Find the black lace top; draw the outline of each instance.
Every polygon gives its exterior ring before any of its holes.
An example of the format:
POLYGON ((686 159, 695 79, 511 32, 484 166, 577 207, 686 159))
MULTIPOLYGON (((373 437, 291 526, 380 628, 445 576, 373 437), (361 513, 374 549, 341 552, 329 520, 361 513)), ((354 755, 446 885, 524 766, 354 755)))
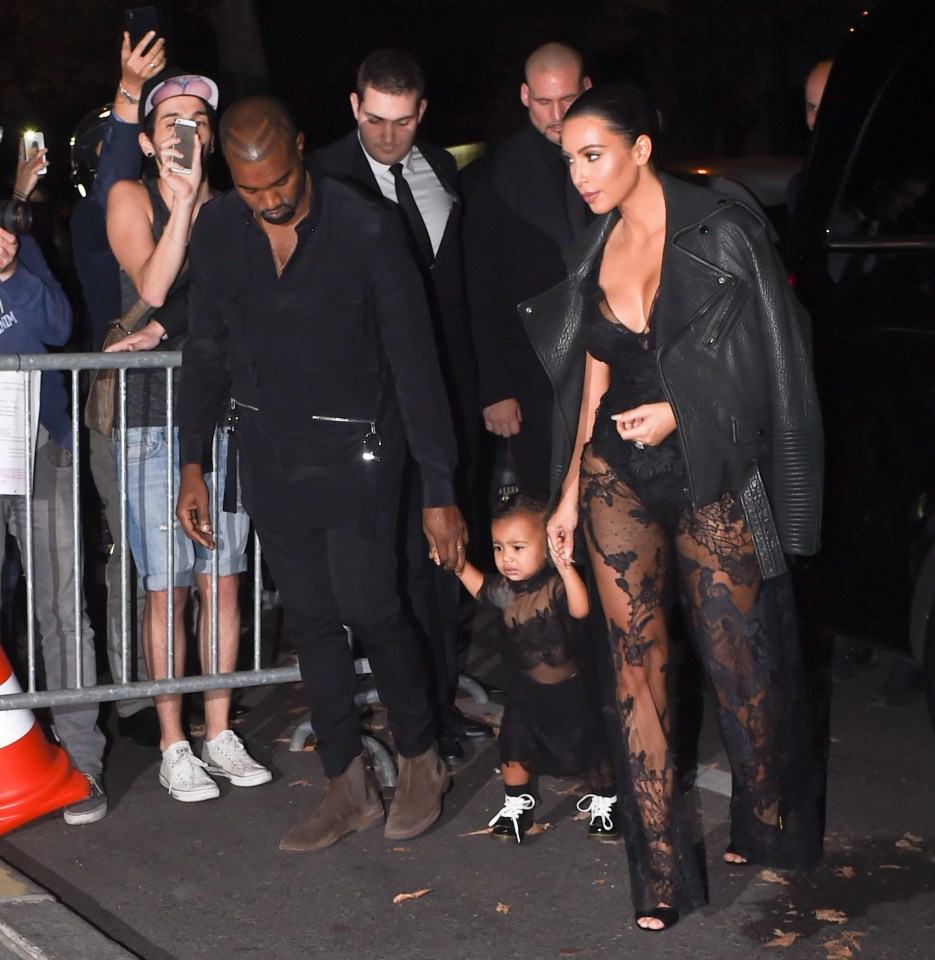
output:
POLYGON ((603 459, 615 472, 638 488, 642 482, 652 480, 668 486, 680 497, 684 494, 685 468, 676 431, 672 433, 660 445, 639 447, 619 436, 616 423, 611 416, 643 404, 664 401, 665 397, 657 370, 655 344, 655 305, 650 315, 650 324, 646 333, 637 334, 611 317, 603 290, 592 275, 585 282, 583 320, 586 349, 592 357, 610 366, 610 384, 596 412, 591 439, 592 451, 603 459))
POLYGON ((559 574, 549 566, 527 581, 513 582, 500 575, 486 574, 478 598, 481 604, 501 611, 504 630, 504 659, 508 666, 522 671, 538 682, 553 683, 566 678, 575 672, 575 649, 579 639, 578 623, 570 614, 564 585, 559 574))

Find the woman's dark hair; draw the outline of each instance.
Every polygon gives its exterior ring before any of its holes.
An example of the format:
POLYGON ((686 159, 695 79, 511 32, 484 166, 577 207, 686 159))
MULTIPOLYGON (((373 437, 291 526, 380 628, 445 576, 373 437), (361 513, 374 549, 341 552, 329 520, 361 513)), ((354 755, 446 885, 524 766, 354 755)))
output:
POLYGON ((591 87, 576 99, 565 115, 564 122, 578 117, 589 116, 598 118, 613 132, 622 137, 632 146, 638 137, 645 134, 656 144, 662 126, 659 112, 649 98, 639 88, 627 83, 612 83, 607 85, 591 87))
POLYGON ((548 508, 545 502, 533 497, 523 494, 514 494, 499 502, 494 508, 492 515, 493 522, 522 514, 526 514, 544 520, 548 508))

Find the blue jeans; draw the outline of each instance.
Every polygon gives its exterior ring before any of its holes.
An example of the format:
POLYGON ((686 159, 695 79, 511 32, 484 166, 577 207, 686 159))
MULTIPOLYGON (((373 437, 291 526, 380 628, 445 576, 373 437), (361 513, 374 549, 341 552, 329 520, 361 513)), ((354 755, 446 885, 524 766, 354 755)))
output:
MULTIPOLYGON (((128 541, 143 588, 149 591, 166 591, 169 584, 167 491, 166 486, 168 455, 167 431, 164 426, 126 429, 128 541)), ((250 522, 238 498, 236 514, 219 511, 213 524, 218 558, 218 576, 241 574, 248 568, 246 552, 250 522)), ((171 514, 174 546, 174 587, 191 587, 197 574, 212 574, 212 552, 186 538, 174 514, 174 506, 179 486, 179 451, 177 427, 174 431, 174 483, 171 514)), ((217 478, 217 498, 223 497, 228 439, 226 431, 218 430, 217 475, 207 472, 204 476, 211 495, 217 478)), ((119 477, 121 449, 119 432, 116 439, 119 477)))

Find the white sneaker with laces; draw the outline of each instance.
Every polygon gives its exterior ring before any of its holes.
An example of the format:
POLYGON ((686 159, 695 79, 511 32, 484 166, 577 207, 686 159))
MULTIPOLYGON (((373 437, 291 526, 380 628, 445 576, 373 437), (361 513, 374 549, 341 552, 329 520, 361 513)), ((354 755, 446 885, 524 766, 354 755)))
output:
POLYGON ((163 758, 159 774, 160 784, 167 789, 171 797, 183 802, 197 802, 218 797, 220 792, 218 785, 205 771, 206 764, 195 756, 188 741, 180 741, 169 746, 162 754, 163 758))
POLYGON ((207 770, 211 775, 227 777, 234 786, 249 787, 269 782, 272 778, 272 772, 254 760, 247 751, 242 740, 229 728, 210 741, 205 741, 202 748, 202 759, 207 770))

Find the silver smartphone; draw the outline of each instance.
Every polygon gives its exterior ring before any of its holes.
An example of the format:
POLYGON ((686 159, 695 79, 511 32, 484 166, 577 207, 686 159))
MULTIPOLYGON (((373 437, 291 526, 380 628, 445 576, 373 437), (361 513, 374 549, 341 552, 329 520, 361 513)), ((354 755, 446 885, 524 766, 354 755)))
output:
POLYGON ((175 132, 180 141, 175 148, 182 156, 171 169, 176 172, 187 174, 191 172, 194 153, 198 141, 196 121, 181 118, 174 120, 175 132))
MULTIPOLYGON (((24 159, 30 159, 37 151, 45 148, 44 133, 33 130, 25 130, 23 136, 25 155, 24 159)), ((45 175, 47 171, 47 165, 45 165, 37 171, 37 175, 45 175)))

